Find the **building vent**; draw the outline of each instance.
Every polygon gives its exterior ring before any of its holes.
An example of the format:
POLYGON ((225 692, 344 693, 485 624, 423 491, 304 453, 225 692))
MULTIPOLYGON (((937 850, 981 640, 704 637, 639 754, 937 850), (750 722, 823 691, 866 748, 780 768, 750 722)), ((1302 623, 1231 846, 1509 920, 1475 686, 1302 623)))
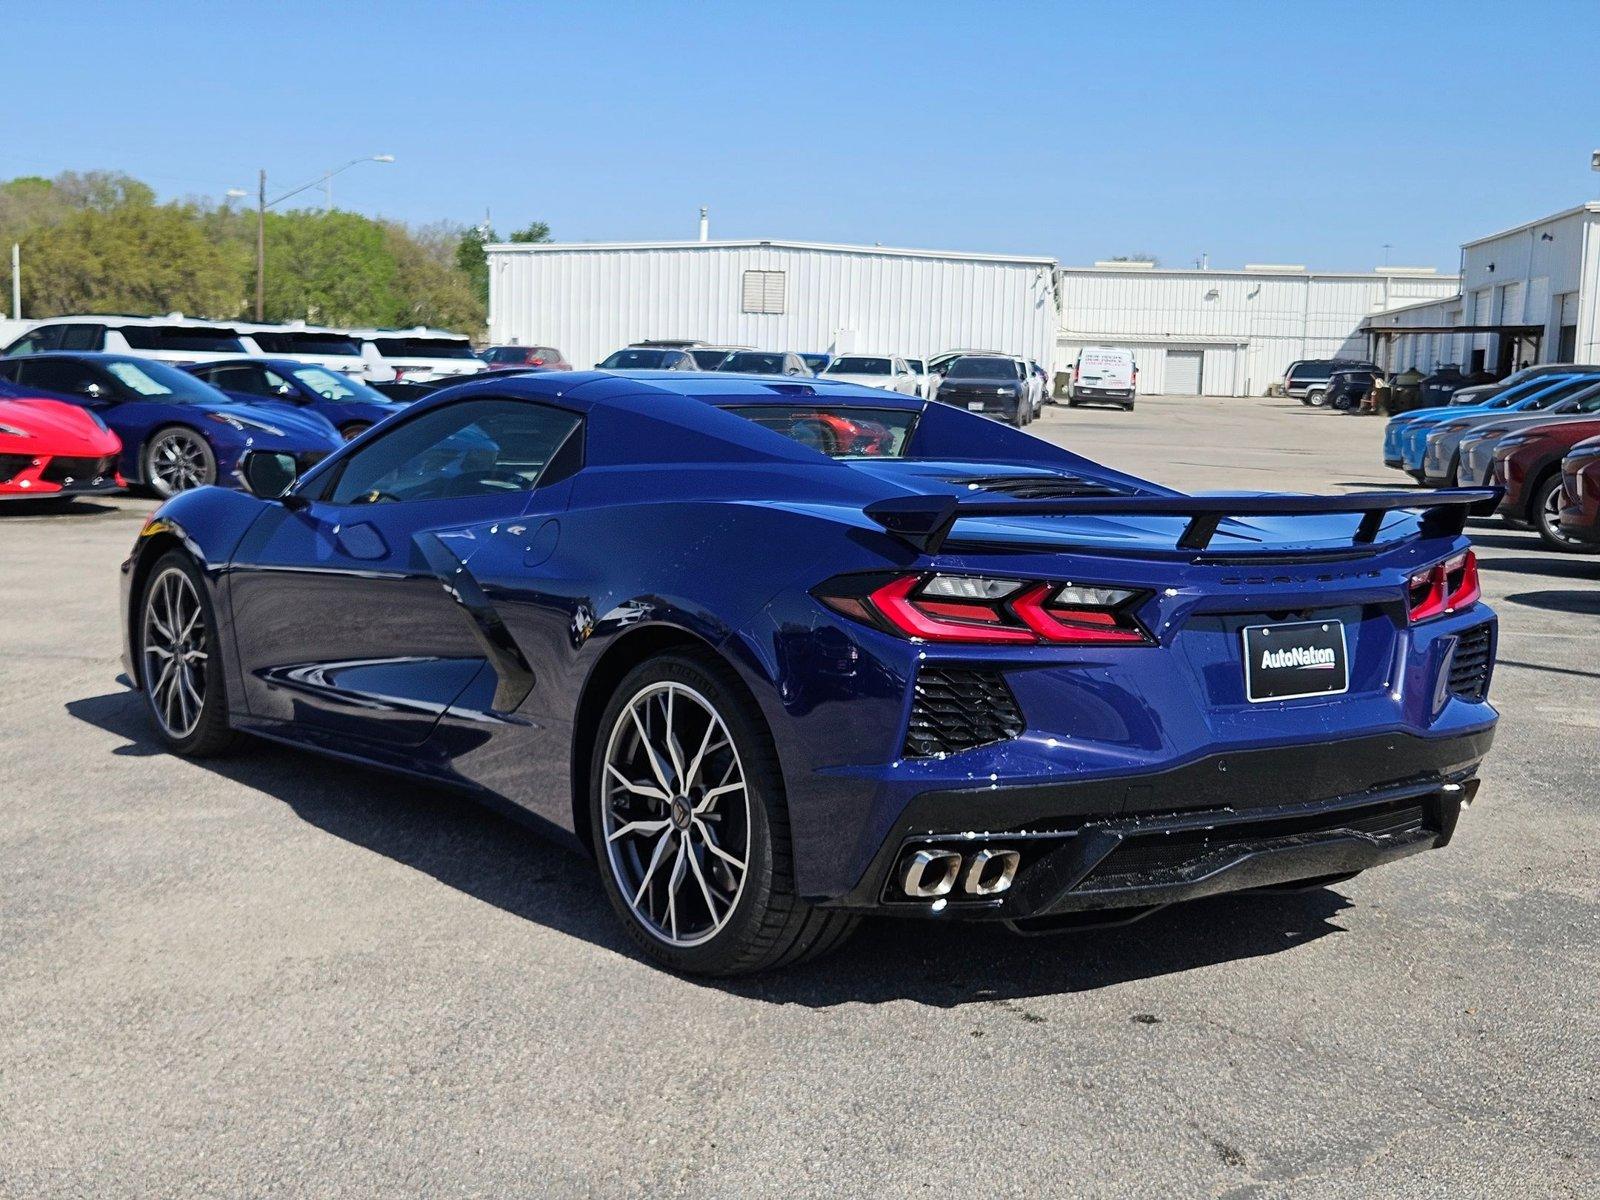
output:
POLYGON ((742 308, 743 313, 772 314, 783 314, 785 310, 785 271, 748 270, 743 273, 742 308))

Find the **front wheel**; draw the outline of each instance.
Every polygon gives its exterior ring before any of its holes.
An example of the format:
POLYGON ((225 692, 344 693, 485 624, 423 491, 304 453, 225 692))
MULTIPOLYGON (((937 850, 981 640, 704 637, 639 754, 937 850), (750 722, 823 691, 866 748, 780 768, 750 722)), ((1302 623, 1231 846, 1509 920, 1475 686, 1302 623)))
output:
POLYGON ((210 446, 198 432, 185 426, 170 426, 157 431, 147 443, 143 458, 144 482, 164 500, 181 492, 216 483, 217 474, 216 460, 210 446))
POLYGON ((605 891, 636 945, 650 958, 676 971, 723 976, 748 974, 820 954, 842 941, 857 921, 852 915, 813 908, 797 896, 782 780, 772 740, 742 685, 728 668, 708 655, 671 654, 642 663, 624 679, 602 715, 590 775, 590 824, 605 891))
POLYGON ((188 556, 175 550, 163 556, 151 570, 142 593, 136 630, 140 680, 151 722, 159 739, 173 752, 189 757, 203 757, 223 752, 232 746, 235 736, 228 723, 219 632, 199 570, 188 556))
POLYGON ((1544 545, 1552 549, 1567 553, 1591 554, 1600 553, 1600 545, 1584 542, 1574 538, 1562 531, 1559 521, 1562 493, 1562 484, 1559 472, 1548 477, 1539 487, 1535 494, 1532 509, 1535 529, 1544 545))

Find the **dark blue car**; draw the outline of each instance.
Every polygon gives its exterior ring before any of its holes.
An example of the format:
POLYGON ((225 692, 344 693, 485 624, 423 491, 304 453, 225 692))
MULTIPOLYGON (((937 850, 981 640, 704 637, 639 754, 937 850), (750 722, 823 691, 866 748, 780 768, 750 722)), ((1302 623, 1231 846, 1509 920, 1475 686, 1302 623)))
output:
POLYGON ((402 409, 406 406, 360 381, 323 366, 286 358, 248 357, 191 364, 184 369, 241 403, 295 408, 318 414, 334 426, 346 441, 352 438, 402 409))
POLYGON ((479 379, 439 391, 298 477, 291 457, 252 454, 243 468, 252 493, 211 490, 173 499, 145 526, 122 570, 127 667, 163 743, 181 755, 218 754, 244 732, 456 786, 593 854, 609 899, 642 952, 673 969, 729 975, 793 963, 837 944, 862 914, 1003 921, 1025 931, 1130 919, 1174 901, 1226 891, 1313 888, 1448 842, 1492 738, 1497 714, 1487 700, 1497 631, 1463 529, 1467 513, 1495 503, 1494 490, 1349 494, 1188 496, 1130 477, 965 410, 848 384, 699 373, 550 373, 479 379))
POLYGON ((338 433, 323 417, 286 406, 269 411, 236 401, 180 369, 159 361, 112 353, 49 353, 0 359, 0 377, 25 393, 71 402, 95 412, 123 441, 118 470, 130 484, 143 485, 164 498, 204 485, 238 486, 237 468, 242 454, 252 449, 282 452, 306 469, 342 444, 338 433))

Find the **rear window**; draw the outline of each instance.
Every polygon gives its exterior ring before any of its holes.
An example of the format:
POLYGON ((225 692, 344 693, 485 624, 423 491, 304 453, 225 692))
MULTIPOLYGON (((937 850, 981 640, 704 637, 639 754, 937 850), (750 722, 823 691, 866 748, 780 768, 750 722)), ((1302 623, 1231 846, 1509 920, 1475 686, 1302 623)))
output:
POLYGON ((276 354, 309 354, 359 357, 361 352, 359 344, 355 340, 332 334, 297 331, 278 331, 274 332, 254 332, 249 335, 266 352, 276 354))
POLYGON ((439 338, 373 338, 374 344, 381 354, 387 357, 416 357, 446 359, 471 359, 476 357, 469 342, 462 340, 439 338))
POLYGON ((838 358, 827 369, 827 373, 867 375, 891 375, 891 364, 889 358, 851 356, 838 358))
POLYGON ((688 352, 701 370, 715 370, 727 355, 727 351, 719 349, 693 349, 688 352))
POLYGON ((751 352, 735 352, 727 355, 718 366, 716 370, 735 372, 781 374, 784 369, 784 355, 777 353, 751 352))
POLYGON ((918 412, 911 410, 804 405, 729 406, 728 411, 835 458, 903 458, 918 412))
POLYGON ((244 347, 235 331, 228 329, 146 326, 123 326, 118 329, 131 349, 155 351, 235 353, 244 353, 244 347))
POLYGON ((672 364, 679 356, 679 352, 648 349, 626 349, 615 352, 599 364, 601 369, 616 370, 632 369, 637 370, 659 369, 672 364))
POLYGON ((485 361, 498 364, 517 364, 524 363, 530 357, 530 349, 523 347, 502 347, 492 349, 483 355, 485 361))

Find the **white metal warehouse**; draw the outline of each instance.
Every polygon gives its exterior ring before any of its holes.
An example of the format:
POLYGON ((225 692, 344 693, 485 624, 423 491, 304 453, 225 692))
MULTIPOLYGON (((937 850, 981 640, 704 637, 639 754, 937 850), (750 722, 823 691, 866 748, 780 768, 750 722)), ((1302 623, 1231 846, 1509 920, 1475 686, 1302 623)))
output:
POLYGON ((632 341, 673 338, 801 352, 875 351, 923 357, 951 348, 989 349, 1033 359, 1050 369, 1058 326, 1053 259, 800 242, 740 240, 660 243, 496 244, 486 247, 490 269, 490 337, 497 343, 556 346, 576 365, 585 367, 632 341))
POLYGON ((1439 364, 1455 363, 1470 371, 1485 368, 1501 375, 1524 363, 1600 363, 1600 203, 1592 202, 1463 244, 1461 291, 1450 298, 1369 318, 1364 324, 1380 364, 1395 371, 1414 366, 1426 372, 1439 364))
POLYGON ((1237 270, 1159 268, 1149 264, 1117 261, 1059 271, 1062 315, 1057 361, 1070 364, 1082 346, 1097 345, 1130 349, 1138 362, 1140 392, 1237 396, 1262 394, 1297 359, 1365 356, 1369 348, 1361 323, 1372 313, 1456 294, 1459 280, 1427 268, 1392 267, 1365 273, 1312 272, 1299 265, 1249 265, 1237 270))

